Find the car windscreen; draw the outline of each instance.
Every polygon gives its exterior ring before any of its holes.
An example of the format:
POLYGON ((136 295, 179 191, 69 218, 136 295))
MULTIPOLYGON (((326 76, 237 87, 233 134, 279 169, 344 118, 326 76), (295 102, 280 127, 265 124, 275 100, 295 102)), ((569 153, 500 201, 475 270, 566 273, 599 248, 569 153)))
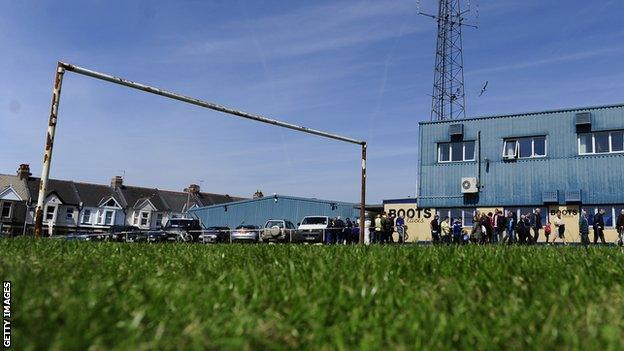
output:
POLYGON ((229 228, 227 227, 208 227, 207 230, 224 231, 229 230, 229 228))
POLYGON ((268 221, 265 226, 267 228, 275 227, 276 226, 283 229, 284 225, 283 221, 268 221))
POLYGON ((304 225, 327 225, 328 220, 327 217, 305 217, 302 222, 301 224, 304 225))

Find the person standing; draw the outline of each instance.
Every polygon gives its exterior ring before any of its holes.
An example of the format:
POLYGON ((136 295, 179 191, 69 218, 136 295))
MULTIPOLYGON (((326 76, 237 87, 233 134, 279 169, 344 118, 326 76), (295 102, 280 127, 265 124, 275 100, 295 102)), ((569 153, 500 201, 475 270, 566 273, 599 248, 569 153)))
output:
POLYGON ((541 215, 541 211, 538 207, 534 210, 533 217, 533 229, 534 233, 533 240, 534 243, 537 243, 539 238, 539 233, 542 228, 543 228, 541 215))
POLYGON ((481 214, 477 212, 473 218, 473 229, 472 227, 470 238, 472 242, 478 244, 482 244, 483 242, 483 235, 484 237, 483 229, 481 223, 481 214))
POLYGON ((597 244, 599 238, 601 240, 603 244, 605 244, 604 231, 604 225, 605 227, 604 219, 604 215, 605 211, 601 208, 595 216, 594 219, 594 227, 593 225, 594 233, 594 244, 597 244))
POLYGON ((618 243, 620 246, 624 245, 624 210, 623 208, 618 216, 616 223, 616 228, 618 233, 619 238, 618 243))
POLYGON ((451 229, 449 217, 445 217, 442 223, 441 222, 441 227, 442 243, 446 244, 450 243, 451 229))
POLYGON ((345 224, 344 235, 346 244, 351 244, 353 239, 352 234, 353 223, 348 216, 345 220, 345 224))
POLYGON ((335 221, 334 228, 335 226, 335 239, 337 244, 341 245, 345 243, 345 226, 346 228, 344 221, 340 218, 342 217, 338 216, 335 221))
POLYGON ((481 224, 485 227, 485 233, 486 241, 490 243, 494 242, 493 241, 493 214, 494 213, 490 212, 486 216, 482 216, 481 224))
POLYGON ((381 241, 382 225, 383 225, 381 215, 377 214, 374 223, 375 224, 373 234, 372 243, 378 243, 381 241))
POLYGON ((384 236, 384 242, 389 244, 394 242, 393 241, 394 223, 394 216, 390 214, 389 213, 386 219, 384 231, 385 235, 384 236))
POLYGON ((452 229, 453 237, 453 243, 458 244, 458 245, 462 243, 462 226, 461 219, 457 218, 453 223, 452 229))
POLYGON ((507 215, 506 226, 506 234, 504 240, 503 238, 503 242, 507 241, 510 244, 516 243, 515 227, 516 225, 513 214, 510 210, 507 215))
MULTIPOLYGON (((579 219, 579 230, 581 238, 581 242, 583 246, 588 246, 590 242, 589 239, 589 223, 587 219, 587 214, 585 210, 582 210, 581 215, 579 219)), ((554 238, 553 241, 554 243, 554 238)))
POLYGON ((552 226, 550 222, 546 222, 548 223, 544 226, 544 232, 546 240, 545 241, 547 244, 550 243, 550 235, 552 232, 552 226))
POLYGON ((507 218, 503 212, 504 211, 498 210, 497 209, 498 214, 498 218, 496 222, 496 229, 498 237, 498 240, 502 243, 504 240, 504 233, 506 229, 507 225, 506 227, 507 218))
POLYGON ((527 236, 526 231, 527 233, 527 228, 526 226, 527 222, 524 214, 522 214, 517 224, 517 230, 520 244, 523 245, 527 244, 527 236))
POLYGON ((498 243, 499 240, 498 235, 499 214, 498 209, 497 208, 496 210, 495 208, 493 216, 492 221, 493 230, 492 243, 498 243))
POLYGON ((436 214, 433 219, 430 223, 431 235, 433 244, 439 244, 440 242, 440 237, 441 229, 439 221, 439 216, 436 214))
POLYGON ((405 223, 404 218, 402 214, 401 214, 397 217, 396 222, 396 230, 398 234, 398 240, 399 244, 403 244, 405 240, 404 238, 405 228, 405 223))
POLYGON ((441 228, 439 220, 439 216, 436 214, 430 223, 431 237, 433 245, 434 244, 439 244, 440 242, 441 228))
POLYGON ((565 224, 562 218, 561 217, 561 212, 558 212, 554 222, 555 226, 557 229, 557 233, 558 234, 553 237, 552 244, 556 243, 555 242, 557 237, 561 238, 564 244, 567 244, 565 236, 565 224))

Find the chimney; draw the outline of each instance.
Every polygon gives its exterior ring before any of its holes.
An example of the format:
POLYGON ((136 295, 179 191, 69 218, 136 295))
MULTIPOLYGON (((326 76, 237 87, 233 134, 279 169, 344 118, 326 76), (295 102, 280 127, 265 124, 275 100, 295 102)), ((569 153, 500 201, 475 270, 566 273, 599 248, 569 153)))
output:
POLYGON ((17 172, 17 176, 18 176, 20 180, 27 180, 31 175, 30 168, 28 164, 20 164, 17 172))
POLYGON ((121 176, 116 176, 112 178, 111 182, 111 186, 113 189, 117 189, 122 187, 123 185, 123 177, 121 176))
POLYGON ((200 190, 200 186, 196 184, 191 184, 187 189, 187 190, 190 194, 195 195, 199 194, 200 190))

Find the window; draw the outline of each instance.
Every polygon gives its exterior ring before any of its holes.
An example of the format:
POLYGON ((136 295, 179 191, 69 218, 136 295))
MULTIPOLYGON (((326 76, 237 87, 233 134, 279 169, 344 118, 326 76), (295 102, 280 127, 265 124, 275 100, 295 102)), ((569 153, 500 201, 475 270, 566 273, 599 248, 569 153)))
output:
POLYGON ((475 213, 475 209, 471 208, 461 209, 462 208, 454 209, 438 209, 437 214, 441 223, 446 217, 450 218, 451 225, 456 219, 461 219, 463 227, 471 227, 473 224, 473 220, 475 213))
POLYGON ((579 155, 597 154, 616 153, 620 153, 624 152, 624 130, 620 130, 618 131, 586 133, 582 133, 578 135, 578 145, 579 155))
POLYGON ((156 221, 156 225, 158 226, 162 226, 163 224, 163 214, 159 213, 158 215, 157 213, 156 221))
POLYGON ((73 220, 74 216, 74 209, 72 208, 67 208, 66 211, 66 220, 73 220))
POLYGON ((504 140, 503 157, 507 159, 522 158, 532 158, 545 157, 547 153, 546 142, 546 137, 542 136, 537 137, 527 137, 512 139, 508 139, 504 140))
POLYGON ((45 219, 49 221, 55 220, 54 219, 56 208, 55 206, 47 206, 46 209, 46 214, 45 219))
POLYGON ((450 143, 446 143, 442 144, 439 144, 439 162, 449 162, 450 160, 450 143))
POLYGON ((12 203, 10 202, 4 202, 2 205, 2 215, 1 213, 2 218, 10 218, 11 214, 12 207, 12 203))
POLYGON ((92 210, 86 209, 83 211, 82 218, 81 222, 84 224, 90 224, 91 222, 91 211, 92 210))
POLYGON ((440 143, 438 145, 438 162, 442 163, 445 162, 458 162, 475 161, 475 141, 466 141, 464 142, 440 143))
POLYGON ((105 210, 104 220, 104 224, 107 225, 112 225, 113 223, 113 217, 114 211, 107 210, 106 212, 105 210))
POLYGON ((587 215, 588 222, 590 226, 593 226, 595 217, 600 209, 604 209, 603 220, 605 224, 605 228, 613 228, 615 224, 615 219, 619 214, 623 207, 619 206, 614 206, 616 207, 610 206, 603 207, 589 206, 584 206, 580 209, 586 211, 587 215))
POLYGON ((143 226, 148 226, 149 224, 149 212, 141 212, 140 215, 140 225, 143 226))

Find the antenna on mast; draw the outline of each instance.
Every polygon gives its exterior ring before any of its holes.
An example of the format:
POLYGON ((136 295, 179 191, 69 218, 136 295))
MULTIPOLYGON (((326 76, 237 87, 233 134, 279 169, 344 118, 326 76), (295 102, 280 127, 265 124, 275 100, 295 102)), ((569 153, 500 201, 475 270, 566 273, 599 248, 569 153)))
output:
MULTIPOLYGON (((426 13, 419 10, 419 14, 436 20, 438 25, 437 38, 436 59, 434 73, 431 116, 431 120, 445 120, 461 118, 465 118, 465 101, 463 67, 462 27, 479 28, 476 24, 465 23, 465 15, 471 12, 470 1, 464 10, 458 0, 439 0, 438 11, 437 15, 426 13)), ((420 8, 420 0, 417 6, 420 8)))

